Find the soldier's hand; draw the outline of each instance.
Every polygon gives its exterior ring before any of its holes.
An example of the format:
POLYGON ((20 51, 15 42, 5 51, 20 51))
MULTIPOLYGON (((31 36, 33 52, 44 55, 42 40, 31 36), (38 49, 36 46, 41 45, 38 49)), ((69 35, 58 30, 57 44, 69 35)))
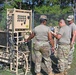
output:
POLYGON ((26 39, 23 40, 26 42, 28 42, 28 40, 26 39))
POLYGON ((53 33, 55 32, 51 31, 52 34, 55 34, 53 33))
POLYGON ((73 48, 73 44, 70 44, 70 48, 73 48))
POLYGON ((55 48, 53 47, 51 49, 53 54, 55 52, 55 48))

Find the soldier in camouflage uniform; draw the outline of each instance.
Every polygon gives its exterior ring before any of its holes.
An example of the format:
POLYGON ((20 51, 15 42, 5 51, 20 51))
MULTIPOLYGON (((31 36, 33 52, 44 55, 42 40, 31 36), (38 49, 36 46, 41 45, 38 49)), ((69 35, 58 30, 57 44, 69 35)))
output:
POLYGON ((67 20, 69 24, 69 26, 71 30, 71 48, 69 54, 68 63, 68 67, 69 69, 72 62, 73 58, 74 46, 75 41, 76 37, 76 26, 74 22, 74 16, 73 15, 69 15, 67 19, 67 20))
POLYGON ((70 49, 70 36, 71 38, 70 28, 68 27, 63 19, 62 18, 59 22, 59 24, 60 28, 58 33, 57 34, 52 32, 52 33, 58 40, 58 47, 57 54, 59 55, 57 55, 59 59, 59 68, 61 73, 57 75, 65 75, 65 71, 67 70, 68 64, 68 57, 70 49))
POLYGON ((51 61, 50 56, 51 50, 54 50, 54 42, 52 38, 52 35, 50 31, 51 31, 49 27, 47 25, 46 27, 47 20, 47 16, 43 15, 41 15, 40 20, 40 25, 36 26, 33 30, 32 34, 30 36, 27 40, 27 41, 31 39, 35 36, 34 48, 35 56, 36 56, 35 63, 35 69, 36 75, 41 75, 40 70, 41 72, 41 66, 42 56, 44 59, 44 61, 47 68, 48 74, 49 75, 53 75, 51 65, 51 61))

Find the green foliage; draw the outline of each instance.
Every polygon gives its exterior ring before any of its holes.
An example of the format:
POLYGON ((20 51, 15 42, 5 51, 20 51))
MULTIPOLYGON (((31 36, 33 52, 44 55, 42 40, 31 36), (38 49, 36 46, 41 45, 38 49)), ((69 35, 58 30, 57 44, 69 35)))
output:
POLYGON ((49 6, 43 5, 44 6, 35 7, 35 11, 36 13, 45 14, 57 14, 57 15, 61 14, 65 14, 72 9, 71 7, 67 7, 63 9, 60 8, 60 5, 49 6))
MULTIPOLYGON (((62 7, 60 7, 60 1, 59 0, 45 0, 46 1, 46 4, 44 4, 44 1, 43 4, 39 5, 39 6, 33 5, 33 6, 31 5, 24 4, 22 3, 22 0, 7 0, 11 2, 9 4, 5 3, 3 10, 1 11, 1 14, 2 14, 2 20, 0 21, 0 28, 2 28, 2 27, 4 28, 6 24, 5 24, 5 20, 6 20, 6 10, 7 8, 16 8, 19 9, 20 8, 20 3, 22 4, 22 9, 33 9, 35 11, 35 13, 38 13, 38 14, 46 14, 46 15, 51 15, 53 18, 49 17, 50 18, 48 23, 50 25, 50 22, 52 22, 53 23, 53 25, 57 25, 57 21, 58 21, 59 17, 63 17, 66 18, 66 16, 62 16, 69 13, 68 12, 70 12, 71 11, 71 13, 74 13, 72 11, 74 11, 72 10, 72 7, 66 6, 65 7, 62 6, 62 7), (50 3, 52 3, 53 5, 50 6, 50 3), (54 19, 53 19, 54 18, 54 19)), ((69 2, 69 0, 66 1, 69 2)), ((32 0, 35 1, 35 0, 32 0)), ((38 23, 37 24, 38 24, 38 23)))
POLYGON ((14 1, 9 0, 11 1, 8 3, 4 3, 3 11, 2 9, 0 13, 2 16, 2 18, 0 22, 0 29, 5 29, 6 25, 6 21, 7 15, 6 17, 7 11, 7 7, 8 9, 11 8, 9 9, 14 8, 19 8, 19 4, 16 3, 19 3, 23 0, 12 0, 14 1))
POLYGON ((0 23, 0 29, 4 30, 6 26, 6 11, 3 10, 2 13, 2 19, 0 23))
POLYGON ((17 8, 21 7, 19 6, 21 1, 23 0, 14 0, 12 4, 11 5, 16 8, 17 8))
MULTIPOLYGON (((60 5, 56 4, 52 6, 47 5, 49 6, 45 5, 41 6, 38 7, 35 7, 34 11, 35 9, 35 13, 40 14, 44 14, 48 15, 49 21, 48 19, 48 24, 49 26, 51 22, 51 25, 56 26, 54 25, 58 25, 58 20, 61 18, 66 19, 66 18, 71 10, 72 11, 73 11, 72 8, 73 7, 66 7, 62 9, 61 7, 60 9, 60 5)), ((39 23, 36 23, 39 21, 37 21, 35 24, 35 25, 39 23)), ((70 12, 72 13, 74 12, 70 12)))

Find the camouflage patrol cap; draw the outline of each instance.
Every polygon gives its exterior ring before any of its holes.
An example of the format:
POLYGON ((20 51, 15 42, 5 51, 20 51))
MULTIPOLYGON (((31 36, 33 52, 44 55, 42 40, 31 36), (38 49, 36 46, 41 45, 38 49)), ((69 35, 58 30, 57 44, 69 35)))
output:
POLYGON ((41 14, 40 19, 44 19, 47 20, 47 16, 46 15, 42 15, 41 14))
POLYGON ((74 19, 74 16, 73 15, 69 15, 67 19, 67 21, 70 21, 74 19))

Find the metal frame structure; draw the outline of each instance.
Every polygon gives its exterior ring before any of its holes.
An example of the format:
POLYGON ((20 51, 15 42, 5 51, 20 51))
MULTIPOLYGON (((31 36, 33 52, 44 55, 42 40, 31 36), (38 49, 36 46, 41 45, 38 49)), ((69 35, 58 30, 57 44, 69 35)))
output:
POLYGON ((16 75, 27 75, 28 70, 29 72, 28 59, 30 51, 25 48, 26 49, 22 49, 20 48, 21 44, 27 45, 26 44, 28 43, 24 43, 24 39, 25 39, 30 35, 32 28, 32 10, 25 10, 17 9, 13 8, 15 9, 7 9, 7 31, 0 32, 0 34, 2 33, 6 33, 6 39, 7 37, 6 41, 7 39, 6 45, 2 44, 1 43, 0 48, 3 48, 4 46, 5 50, 6 51, 2 51, 1 49, 0 54, 0 62, 9 63, 10 65, 10 69, 11 71, 16 73, 16 75), (20 69, 23 71, 19 72, 19 67, 21 67, 20 69))

